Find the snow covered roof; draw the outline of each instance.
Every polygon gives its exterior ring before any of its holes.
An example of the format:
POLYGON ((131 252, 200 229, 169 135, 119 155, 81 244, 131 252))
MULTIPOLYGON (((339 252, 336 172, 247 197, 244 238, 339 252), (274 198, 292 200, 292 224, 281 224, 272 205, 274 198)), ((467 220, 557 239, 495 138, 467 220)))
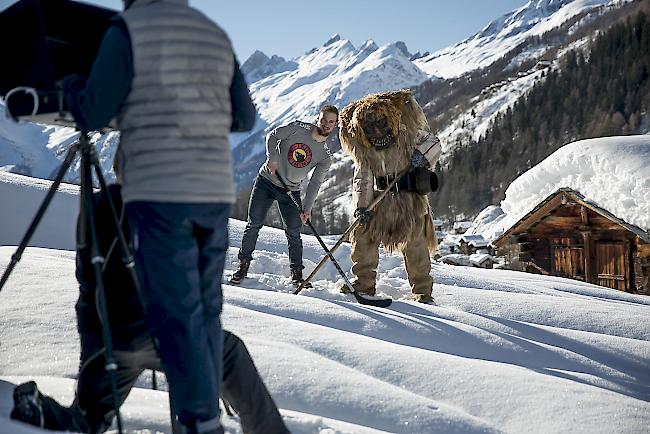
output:
POLYGON ((469 260, 471 264, 479 266, 485 262, 486 261, 490 260, 495 261, 494 257, 488 254, 480 254, 476 253, 478 254, 473 254, 469 256, 469 260))
POLYGON ((488 245, 489 241, 485 239, 482 235, 478 234, 463 234, 465 235, 461 236, 460 240, 465 242, 470 245, 476 247, 484 247, 488 245))
POLYGON ((466 229, 470 227, 472 223, 473 222, 465 221, 457 221, 459 222, 455 222, 453 226, 454 229, 466 229))
POLYGON ((447 233, 444 237, 439 243, 442 246, 458 246, 460 241, 461 235, 455 234, 451 234, 447 233))
POLYGON ((465 266, 469 266, 470 264, 469 258, 467 255, 459 254, 448 254, 440 258, 440 261, 447 264, 465 266))
POLYGON ((574 142, 564 146, 513 181, 506 191, 506 197, 501 203, 501 208, 504 214, 492 213, 495 218, 491 225, 481 221, 482 231, 486 237, 493 240, 509 229, 556 191, 567 188, 580 193, 581 200, 602 211, 604 210, 636 233, 648 237, 647 231, 650 227, 650 135, 639 135, 635 136, 619 136, 589 139, 574 142))
POLYGON ((584 196, 577 192, 568 188, 562 188, 552 194, 533 209, 512 226, 493 242, 496 245, 502 245, 509 236, 515 233, 520 233, 535 223, 536 219, 535 217, 540 210, 545 213, 557 208, 568 200, 572 200, 605 217, 633 233, 646 242, 650 244, 650 235, 636 226, 628 224, 612 214, 608 211, 590 203, 584 200, 584 196))

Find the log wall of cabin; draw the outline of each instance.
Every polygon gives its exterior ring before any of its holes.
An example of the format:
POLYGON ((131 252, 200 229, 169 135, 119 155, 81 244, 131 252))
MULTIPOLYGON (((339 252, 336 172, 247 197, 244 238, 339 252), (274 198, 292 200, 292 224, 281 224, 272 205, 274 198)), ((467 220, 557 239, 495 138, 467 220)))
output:
POLYGON ((575 202, 569 202, 550 212, 528 227, 525 233, 520 234, 517 238, 520 248, 520 257, 522 261, 532 262, 537 271, 580 280, 624 291, 636 292, 637 288, 642 287, 648 292, 648 275, 650 271, 650 248, 644 260, 638 259, 637 250, 638 241, 635 235, 617 223, 575 202))
POLYGON ((646 244, 637 239, 637 253, 634 257, 634 266, 635 276, 636 292, 640 294, 650 295, 650 244, 646 244))

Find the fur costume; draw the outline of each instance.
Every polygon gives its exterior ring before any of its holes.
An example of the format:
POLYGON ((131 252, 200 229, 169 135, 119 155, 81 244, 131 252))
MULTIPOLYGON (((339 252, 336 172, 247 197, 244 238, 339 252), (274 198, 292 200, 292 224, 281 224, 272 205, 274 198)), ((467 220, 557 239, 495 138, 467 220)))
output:
MULTIPOLYGON (((429 127, 422 110, 408 90, 403 90, 369 95, 348 105, 341 111, 339 123, 342 148, 352 156, 355 166, 355 182, 352 190, 356 209, 366 207, 378 194, 376 178, 385 177, 391 179, 410 166, 412 156, 425 137, 429 137, 429 127), (382 117, 393 138, 392 144, 384 148, 371 142, 364 131, 369 114, 372 119, 382 117)), ((369 222, 354 229, 349 237, 354 247, 358 247, 357 258, 366 253, 359 253, 361 247, 372 249, 376 246, 377 252, 367 251, 368 260, 357 260, 356 264, 366 276, 361 283, 359 270, 355 270, 355 258, 353 258, 353 270, 360 285, 354 287, 358 292, 374 293, 375 255, 378 261, 378 247, 381 242, 388 251, 400 250, 403 254, 414 293, 428 294, 430 299, 432 280, 419 286, 411 279, 415 265, 410 267, 406 252, 413 252, 416 245, 418 261, 423 263, 419 267, 426 270, 427 278, 430 268, 429 255, 437 248, 437 242, 427 196, 408 191, 391 191, 377 205, 369 222)), ((440 150, 439 140, 432 136, 436 141, 440 150)))
MULTIPOLYGON (((422 110, 408 90, 396 91, 369 95, 346 106, 340 114, 340 136, 342 147, 352 157, 356 167, 368 167, 374 176, 395 176, 409 166, 412 154, 416 149, 418 130, 428 130, 428 124, 422 110), (361 123, 365 116, 370 111, 378 112, 388 117, 390 127, 397 140, 396 144, 384 150, 376 151, 365 136, 361 123)), ((375 218, 359 230, 374 232, 389 251, 399 250, 417 224, 424 223, 429 252, 434 252, 437 245, 429 204, 426 196, 410 193, 387 194, 374 210, 375 218), (421 219, 425 214, 427 218, 421 219)), ((354 243, 355 230, 350 237, 354 243)))

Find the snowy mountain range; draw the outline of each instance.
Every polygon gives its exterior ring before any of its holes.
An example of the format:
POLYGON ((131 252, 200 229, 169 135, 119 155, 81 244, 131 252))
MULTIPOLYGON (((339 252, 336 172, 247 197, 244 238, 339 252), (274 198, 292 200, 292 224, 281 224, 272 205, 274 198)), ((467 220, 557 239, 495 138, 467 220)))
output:
MULTIPOLYGON (((247 189, 264 159, 264 137, 271 128, 295 119, 313 122, 322 104, 334 104, 342 108, 350 102, 371 93, 416 86, 426 81, 447 79, 492 64, 529 38, 570 22, 570 32, 589 21, 589 12, 600 13, 602 6, 613 7, 623 4, 627 0, 531 0, 522 7, 491 22, 474 36, 453 46, 428 55, 410 54, 403 41, 380 46, 369 40, 357 48, 349 41, 335 35, 323 44, 298 57, 287 60, 275 55, 268 56, 257 51, 241 65, 259 113, 254 131, 231 135, 236 181, 240 189, 247 189)), ((65 150, 74 138, 74 132, 70 129, 29 124, 17 125, 0 115, 0 169, 31 176, 51 178, 63 158, 65 150)), ((539 77, 539 70, 521 75, 514 72, 511 80, 493 88, 475 101, 478 114, 460 113, 438 131, 445 147, 455 142, 459 134, 481 134, 495 115, 510 106, 530 88, 539 77)), ((112 133, 98 139, 98 149, 103 166, 111 179, 110 163, 120 135, 112 133)), ((348 182, 343 190, 333 179, 329 193, 325 187, 321 195, 330 204, 346 200, 348 182)), ((538 58, 545 52, 544 47, 532 47, 517 55, 512 63, 522 63, 527 59, 538 58)), ((339 152, 336 156, 336 167, 351 167, 351 159, 339 152)), ((74 182, 79 178, 75 172, 66 175, 66 181, 74 182)))
POLYGON ((372 40, 368 40, 358 48, 338 35, 334 35, 320 47, 312 49, 307 53, 289 61, 277 56, 269 57, 258 51, 241 66, 250 85, 251 94, 258 109, 259 119, 253 132, 233 143, 236 179, 241 186, 250 183, 265 157, 265 134, 271 128, 298 119, 314 123, 322 104, 333 104, 341 108, 349 103, 370 93, 412 87, 430 78, 410 60, 411 55, 402 41, 378 47, 372 40))
MULTIPOLYGON (((416 65, 427 74, 446 78, 453 78, 475 69, 487 67, 502 57, 530 37, 539 36, 555 28, 559 27, 573 18, 588 11, 604 6, 616 7, 630 0, 530 0, 523 6, 491 22, 475 35, 455 45, 415 60, 416 65)), ((585 22, 575 23, 573 30, 585 22)), ((588 15, 584 20, 589 20, 588 15)))

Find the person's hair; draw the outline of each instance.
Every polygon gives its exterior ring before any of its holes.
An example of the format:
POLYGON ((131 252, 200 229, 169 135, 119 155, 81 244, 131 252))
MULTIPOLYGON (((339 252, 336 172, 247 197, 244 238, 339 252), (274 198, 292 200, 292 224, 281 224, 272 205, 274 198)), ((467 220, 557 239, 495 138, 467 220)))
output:
POLYGON ((337 117, 338 119, 339 113, 339 112, 336 106, 332 105, 325 105, 321 107, 320 112, 322 113, 329 112, 335 114, 337 117))

